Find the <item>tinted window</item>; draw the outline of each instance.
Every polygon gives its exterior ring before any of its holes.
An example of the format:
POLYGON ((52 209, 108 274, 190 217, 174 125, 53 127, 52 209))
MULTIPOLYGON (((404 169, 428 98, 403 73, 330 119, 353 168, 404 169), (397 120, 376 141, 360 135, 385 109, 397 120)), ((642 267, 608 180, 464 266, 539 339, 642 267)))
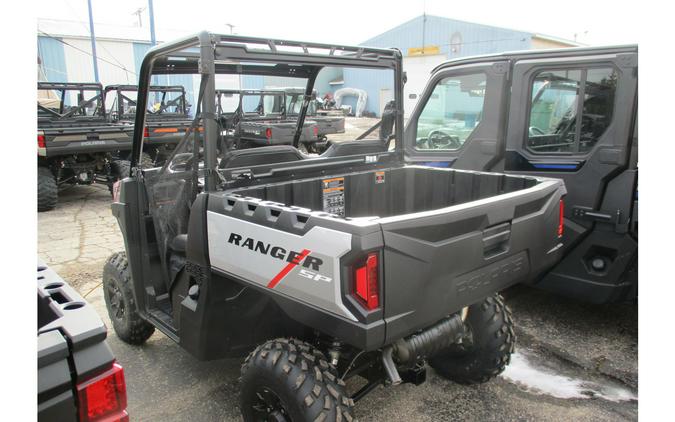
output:
POLYGON ((527 143, 528 149, 536 153, 583 153, 592 149, 611 121, 617 77, 616 72, 610 68, 600 69, 578 69, 540 72, 533 80, 527 143))
POLYGON ((416 139, 416 149, 431 149, 454 150, 461 148, 468 138, 474 131, 482 118, 486 80, 485 73, 446 77, 437 84, 422 111, 418 120, 416 139))

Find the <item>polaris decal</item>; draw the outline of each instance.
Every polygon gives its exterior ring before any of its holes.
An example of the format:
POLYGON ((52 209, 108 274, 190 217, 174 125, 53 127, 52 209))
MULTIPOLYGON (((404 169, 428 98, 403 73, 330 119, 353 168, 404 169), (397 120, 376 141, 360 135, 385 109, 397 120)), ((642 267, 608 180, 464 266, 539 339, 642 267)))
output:
POLYGON ((342 302, 339 259, 351 250, 351 234, 321 227, 314 227, 303 235, 296 235, 210 211, 207 214, 208 239, 210 262, 214 269, 231 274, 243 280, 275 291, 296 300, 306 302, 332 313, 354 320, 357 320, 342 302))

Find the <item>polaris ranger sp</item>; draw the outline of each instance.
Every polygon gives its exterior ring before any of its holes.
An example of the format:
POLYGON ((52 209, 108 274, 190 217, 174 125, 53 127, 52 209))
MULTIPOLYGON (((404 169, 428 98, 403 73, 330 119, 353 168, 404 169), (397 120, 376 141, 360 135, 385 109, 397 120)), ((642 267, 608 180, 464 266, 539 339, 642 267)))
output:
POLYGON ((199 359, 246 356, 242 367, 240 406, 245 421, 332 421, 353 419, 355 402, 377 386, 424 382, 427 363, 443 376, 461 383, 483 383, 500 373, 509 362, 515 340, 510 312, 497 291, 535 276, 553 265, 559 258, 563 185, 559 180, 408 165, 404 159, 402 146, 415 140, 403 137, 402 60, 399 50, 340 46, 203 33, 149 50, 141 66, 138 110, 145 110, 151 74, 199 74, 201 85, 193 129, 162 168, 139 169, 145 116, 138 112, 135 126, 131 176, 121 181, 118 199, 112 206, 124 238, 126 251, 109 258, 103 273, 105 291, 119 292, 115 299, 105 296, 114 329, 124 342, 142 344, 157 328, 199 359), (395 149, 391 150, 379 139, 341 142, 317 157, 307 157, 296 150, 317 74, 331 65, 375 72, 380 77, 390 76, 396 88, 393 105, 395 149), (215 82, 217 74, 294 78, 307 85, 292 144, 218 153, 217 146, 221 132, 215 107, 215 82), (359 391, 349 391, 344 382, 357 375, 368 381, 359 391))

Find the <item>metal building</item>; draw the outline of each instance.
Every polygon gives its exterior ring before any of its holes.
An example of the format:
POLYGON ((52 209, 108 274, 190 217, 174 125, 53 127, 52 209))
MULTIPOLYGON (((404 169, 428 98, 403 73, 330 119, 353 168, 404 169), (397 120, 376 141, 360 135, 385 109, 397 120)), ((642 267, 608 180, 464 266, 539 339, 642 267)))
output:
MULTIPOLYGON (((51 82, 95 82, 90 38, 87 25, 81 22, 44 19, 38 19, 38 64, 40 77, 51 82)), ((105 86, 115 84, 137 84, 140 65, 145 54, 151 47, 148 28, 96 24, 96 41, 100 82, 105 86)), ((195 83, 192 76, 172 76, 157 76, 156 84, 165 85, 181 85, 185 86, 188 103, 194 104, 195 83)), ((175 34, 177 38, 185 34, 175 34)))
MULTIPOLYGON (((366 46, 399 48, 404 56, 404 69, 407 73, 407 82, 405 86, 405 107, 406 115, 411 112, 428 78, 430 70, 438 64, 452 58, 506 51, 577 46, 576 43, 538 34, 484 25, 429 15, 422 15, 363 42, 366 46)), ((49 81, 89 82, 94 81, 90 40, 87 26, 80 22, 40 19, 38 23, 38 58, 41 74, 49 81)), ((143 56, 150 46, 148 29, 97 24, 96 30, 99 73, 102 84, 137 84, 138 72, 143 56)), ((393 79, 374 72, 355 69, 324 69, 317 79, 315 86, 320 96, 344 88, 355 88, 367 91, 366 111, 379 116, 384 106, 393 97, 393 79)), ((284 78, 268 78, 256 76, 247 76, 240 79, 222 76, 223 88, 237 89, 240 83, 243 88, 251 89, 298 86, 298 82, 284 78)), ((165 85, 185 85, 189 102, 194 104, 198 79, 191 76, 161 76, 156 82, 165 85)), ((356 99, 347 97, 343 103, 355 109, 356 99)), ((175 33, 176 38, 186 34, 175 33)))
MULTIPOLYGON (((539 34, 508 29, 428 15, 422 15, 361 43, 369 46, 386 48, 391 47, 398 48, 404 54, 403 67, 407 74, 407 80, 404 93, 404 104, 406 116, 411 112, 429 77, 430 71, 437 65, 449 59, 461 57, 517 50, 570 47, 579 45, 573 42, 539 34)), ((344 86, 364 86, 368 93, 368 101, 366 109, 378 115, 393 94, 393 86, 386 80, 371 78, 357 70, 346 70, 344 76, 344 86)))

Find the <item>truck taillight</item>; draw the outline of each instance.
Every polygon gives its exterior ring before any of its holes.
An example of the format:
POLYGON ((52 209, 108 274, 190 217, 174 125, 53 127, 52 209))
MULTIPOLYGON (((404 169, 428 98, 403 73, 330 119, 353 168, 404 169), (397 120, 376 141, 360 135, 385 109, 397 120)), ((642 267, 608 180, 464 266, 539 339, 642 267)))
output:
POLYGON ((265 135, 268 140, 271 139, 272 135, 272 130, 271 128, 267 128, 265 132, 265 135))
POLYGON ((353 294, 366 309, 371 310, 378 308, 379 304, 378 255, 377 253, 369 253, 363 265, 355 268, 354 273, 354 279, 353 294))
POLYGON ((144 132, 143 136, 146 138, 148 138, 150 135, 149 129, 146 125, 146 127, 144 127, 144 132))
POLYGON ((559 237, 560 239, 563 235, 564 227, 564 200, 560 198, 559 207, 559 223, 557 232, 559 237))
POLYGON ((45 138, 44 134, 38 134, 37 137, 37 143, 39 148, 46 148, 45 139, 45 138))
POLYGON ((122 366, 114 362, 112 368, 93 378, 77 385, 79 413, 79 420, 91 422, 100 421, 115 421, 126 422, 130 419, 126 410, 127 405, 126 388, 124 374, 122 366))

